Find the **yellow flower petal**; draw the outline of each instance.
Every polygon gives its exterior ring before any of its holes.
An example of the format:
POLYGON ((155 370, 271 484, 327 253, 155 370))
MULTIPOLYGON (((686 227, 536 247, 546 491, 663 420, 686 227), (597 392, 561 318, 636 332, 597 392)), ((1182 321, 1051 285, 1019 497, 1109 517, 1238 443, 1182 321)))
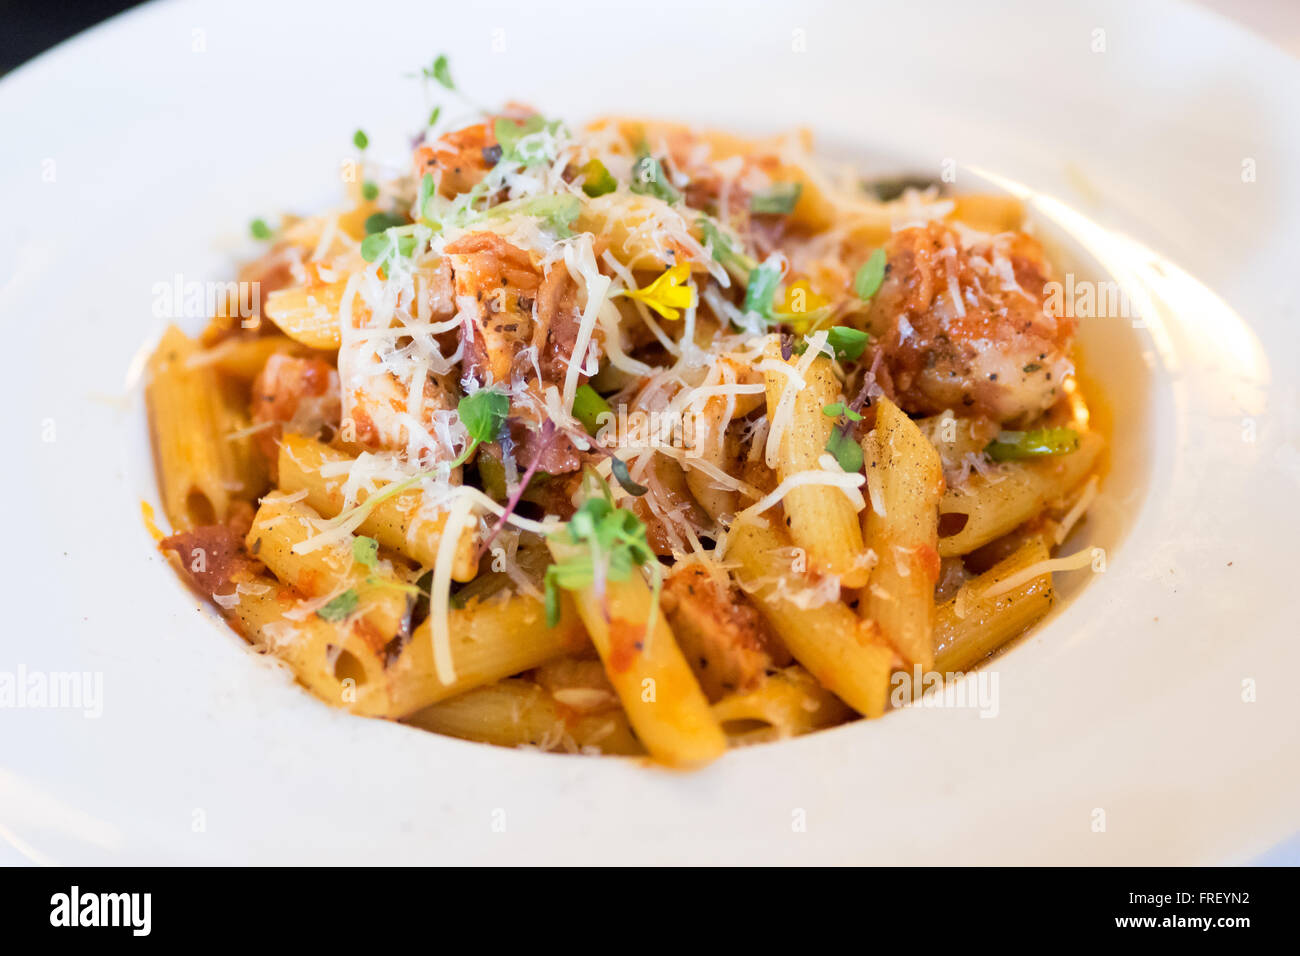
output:
POLYGON ((681 314, 680 310, 690 308, 695 302, 694 290, 691 286, 683 284, 689 280, 690 268, 689 263, 681 263, 667 270, 646 287, 636 290, 624 290, 619 293, 641 302, 649 307, 665 319, 672 320, 680 319, 681 314))

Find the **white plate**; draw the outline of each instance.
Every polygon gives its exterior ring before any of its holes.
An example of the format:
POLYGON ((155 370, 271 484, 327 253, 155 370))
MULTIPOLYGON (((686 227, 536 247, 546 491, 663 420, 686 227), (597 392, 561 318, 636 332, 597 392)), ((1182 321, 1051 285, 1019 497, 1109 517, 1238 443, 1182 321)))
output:
POLYGON ((351 862, 1219 862, 1252 858, 1300 826, 1300 726, 1292 677, 1300 663, 1292 575, 1299 468, 1295 255, 1300 246, 1300 131, 1294 115, 1300 65, 1206 12, 1167 4, 915 3, 730 5, 500 2, 483 11, 428 3, 244 4, 209 1, 141 8, 55 50, 0 82, 5 148, 0 154, 3 398, 11 426, 5 472, 7 609, 0 671, 102 673, 102 717, 59 708, 0 710, 0 820, 9 839, 35 858, 54 861, 351 862), (953 159, 960 188, 985 173, 1034 197, 1034 218, 1088 277, 1109 270, 1141 308, 1146 328, 1115 320, 1084 321, 1085 346, 1118 418, 1113 470, 1090 539, 1108 550, 1105 574, 1060 579, 1068 599, 1032 637, 998 662, 999 711, 920 709, 774 746, 742 750, 691 776, 622 763, 503 751, 348 716, 317 703, 252 656, 185 591, 154 552, 138 503, 155 497, 135 376, 141 351, 165 323, 153 314, 155 284, 229 277, 252 216, 313 209, 338 197, 337 174, 358 125, 394 159, 428 108, 409 72, 445 50, 462 87, 484 104, 516 96, 574 120, 607 111, 659 114, 757 131, 807 124, 842 154, 899 156, 931 174, 953 159))

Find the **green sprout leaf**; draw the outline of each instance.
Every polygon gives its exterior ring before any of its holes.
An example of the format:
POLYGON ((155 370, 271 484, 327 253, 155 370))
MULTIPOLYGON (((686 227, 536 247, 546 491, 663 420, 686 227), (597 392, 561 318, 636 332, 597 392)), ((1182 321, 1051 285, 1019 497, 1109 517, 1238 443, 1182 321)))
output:
POLYGON ((471 439, 461 454, 450 467, 454 468, 463 464, 481 443, 496 441, 509 413, 510 403, 508 394, 492 389, 482 389, 460 399, 457 409, 461 422, 465 427, 471 439))
POLYGON ((458 415, 472 438, 480 442, 490 442, 496 439, 509 412, 509 396, 503 392, 492 389, 482 389, 472 394, 461 398, 458 404, 458 415))
POLYGON ((450 73, 447 55, 439 55, 433 63, 431 68, 426 68, 423 73, 427 78, 431 78, 447 89, 454 91, 456 88, 450 73))
POLYGON ((793 212, 802 192, 802 184, 798 182, 778 183, 767 189, 751 196, 750 211, 756 214, 788 215, 793 212))
POLYGON ((255 239, 262 240, 269 240, 273 237, 273 232, 266 222, 262 218, 257 218, 252 221, 250 225, 250 233, 255 239))
POLYGON ((364 223, 364 227, 368 236, 386 231, 391 228, 399 227, 407 224, 406 218, 395 213, 377 212, 367 217, 364 223))
POLYGON ((360 249, 363 259, 368 262, 386 260, 394 255, 404 258, 409 257, 414 251, 417 242, 414 236, 400 233, 396 228, 389 228, 384 231, 368 235, 363 241, 360 249))
POLYGON ((358 563, 371 570, 375 569, 378 563, 378 542, 373 538, 365 536, 358 536, 353 540, 352 552, 354 560, 358 563))
POLYGON ((349 588, 336 596, 316 611, 317 615, 322 619, 328 622, 335 622, 343 620, 355 611, 359 602, 355 589, 349 588))
POLYGON ((670 204, 676 203, 681 199, 681 195, 670 183, 659 161, 648 153, 641 153, 634 164, 630 188, 632 192, 652 196, 670 204))
POLYGON ((833 326, 828 330, 827 343, 834 351, 836 358, 841 361, 855 361, 860 358, 870 338, 867 333, 847 326, 833 326))
POLYGON ((854 422, 863 420, 863 416, 848 406, 843 402, 837 402, 824 406, 822 410, 823 414, 829 417, 838 417, 842 416, 854 422))
POLYGON ((697 222, 704 242, 710 249, 712 257, 730 271, 747 278, 759 266, 756 261, 736 248, 736 243, 712 220, 702 216, 697 222))
POLYGON ((565 194, 545 195, 505 202, 491 208, 484 214, 490 218, 505 218, 515 215, 526 215, 536 217, 544 221, 559 238, 567 238, 573 235, 570 227, 581 213, 582 204, 577 195, 565 194))
POLYGON ((750 271, 743 307, 745 312, 755 314, 769 321, 773 321, 773 299, 781 278, 781 270, 775 265, 765 263, 750 271))
POLYGON ((862 301, 869 301, 876 293, 882 284, 885 272, 886 260, 884 249, 877 249, 859 269, 855 276, 853 285, 855 292, 862 301))
POLYGON ((564 527, 554 532, 553 537, 569 544, 588 546, 568 559, 551 564, 544 575, 547 625, 554 628, 560 617, 559 589, 574 591, 593 586, 599 569, 602 580, 627 581, 637 567, 649 566, 654 577, 655 614, 661 583, 659 564, 647 539, 645 525, 632 511, 616 507, 605 482, 592 482, 598 485, 601 493, 590 495, 564 527))
POLYGON ((357 149, 364 150, 368 147, 369 143, 367 134, 362 130, 358 129, 354 134, 353 138, 353 142, 357 149))
POLYGON ((845 428, 836 427, 832 431, 827 443, 825 450, 831 454, 845 472, 852 473, 861 471, 864 463, 862 449, 845 428))
POLYGON ((505 117, 497 118, 494 123, 494 134, 501 148, 503 160, 527 166, 554 160, 553 141, 536 135, 545 132, 554 135, 561 126, 559 121, 547 121, 539 115, 535 115, 520 123, 505 117))

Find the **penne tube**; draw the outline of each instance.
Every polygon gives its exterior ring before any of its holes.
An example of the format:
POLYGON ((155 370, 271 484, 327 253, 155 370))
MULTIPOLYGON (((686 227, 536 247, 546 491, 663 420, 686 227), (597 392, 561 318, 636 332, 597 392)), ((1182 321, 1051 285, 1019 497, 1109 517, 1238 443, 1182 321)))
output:
POLYGON ((313 349, 337 350, 342 342, 339 324, 339 311, 346 285, 346 279, 333 282, 291 287, 274 291, 268 295, 264 307, 264 314, 290 338, 313 349))
POLYGON ((933 663, 934 592, 940 565, 938 550, 938 504, 943 492, 943 474, 938 452, 912 420, 887 398, 878 400, 876 426, 861 442, 871 496, 863 515, 863 531, 866 545, 877 554, 877 562, 859 604, 860 613, 875 621, 882 635, 908 663, 928 670, 933 663))
POLYGON ((1072 452, 1035 461, 1004 463, 997 472, 988 475, 973 473, 963 486, 946 491, 939 505, 941 535, 946 523, 966 518, 956 533, 939 537, 939 554, 943 557, 966 554, 1012 530, 1042 511, 1049 503, 1064 497, 1089 475, 1097 460, 1104 442, 1099 434, 1089 431, 1081 434, 1078 448, 1072 452))
POLYGON ((592 751, 613 755, 637 755, 645 752, 632 733, 625 714, 618 709, 592 714, 579 714, 561 704, 542 687, 528 680, 515 678, 499 681, 414 713, 405 722, 422 729, 506 747, 534 746, 543 750, 592 751))
POLYGON ((830 691, 862 715, 875 718, 884 712, 888 697, 888 683, 896 654, 878 639, 873 623, 862 620, 836 597, 816 603, 821 595, 811 595, 806 607, 791 594, 808 589, 810 583, 805 576, 792 570, 790 559, 791 541, 778 529, 745 522, 733 527, 728 538, 727 559, 739 565, 737 575, 742 587, 753 596, 756 606, 788 648, 793 657, 830 691))
POLYGON ((767 675, 759 686, 752 691, 733 693, 713 704, 714 715, 722 725, 731 745, 743 745, 787 738, 842 723, 854 717, 853 711, 836 697, 827 691, 802 667, 795 665, 767 675))
MULTIPOLYGON (((369 512, 359 526, 361 533, 374 538, 382 545, 404 555, 423 567, 432 567, 436 562, 443 529, 448 519, 448 509, 425 509, 421 492, 414 488, 380 502, 369 512)), ((343 489, 344 479, 338 476, 327 478, 320 474, 321 466, 327 463, 347 462, 350 456, 312 439, 290 433, 283 436, 278 461, 280 487, 289 492, 306 491, 306 504, 328 518, 336 516, 343 510, 345 498, 343 489)), ((477 532, 467 528, 461 535, 455 552, 451 575, 455 581, 470 581, 477 575, 477 532)), ((364 503, 364 493, 358 500, 364 503)))
MULTIPOLYGON (((810 568, 821 573, 837 575, 844 586, 856 588, 866 584, 870 566, 857 510, 844 493, 821 486, 794 487, 783 499, 787 526, 795 545, 806 550, 810 568)), ((765 371, 765 380, 769 423, 779 415, 783 399, 789 405, 788 389, 796 389, 791 416, 781 435, 777 472, 780 482, 802 472, 820 470, 820 462, 835 426, 834 419, 822 413, 824 407, 837 401, 840 389, 828 358, 820 356, 813 360, 804 374, 805 384, 803 388, 780 370, 765 371)), ((784 363, 793 371, 795 363, 782 361, 779 343, 772 337, 764 348, 767 363, 784 363)))
POLYGON ((167 329, 149 362, 146 395, 163 507, 173 529, 180 530, 226 521, 236 500, 252 501, 265 485, 266 473, 249 437, 237 434, 248 425, 247 411, 241 409, 235 393, 213 368, 188 364, 199 352, 198 345, 173 326, 167 329))
POLYGON ((391 640, 402 628, 408 605, 408 594, 389 562, 381 560, 373 570, 355 560, 353 546, 356 538, 350 534, 345 540, 302 554, 295 554, 292 547, 319 533, 320 515, 304 503, 277 492, 263 498, 246 538, 247 551, 266 565, 280 581, 293 587, 306 597, 314 598, 351 592, 356 596, 357 613, 384 643, 391 640))
POLYGON ((222 611, 243 635, 262 650, 287 664, 299 681, 324 702, 367 716, 383 716, 392 711, 383 666, 383 641, 357 617, 329 623, 313 611, 306 610, 298 594, 273 579, 268 577, 240 586, 236 602, 222 611))
POLYGON ((977 664, 1044 616, 1053 604, 1054 593, 1051 573, 1045 573, 1011 590, 982 600, 981 593, 1024 569, 1049 559, 1049 553, 1042 537, 1029 539, 1014 553, 985 573, 966 583, 956 595, 937 608, 935 633, 936 649, 934 668, 939 673, 962 672, 977 664))
POLYGON ((1013 196, 989 194, 970 194, 951 197, 954 206, 950 218, 979 231, 996 234, 1021 230, 1023 224, 1024 210, 1022 201, 1013 196))
POLYGON ((590 645, 571 598, 561 601, 561 616, 555 627, 547 627, 542 602, 530 596, 502 593, 485 600, 471 600, 463 607, 450 609, 447 616, 451 659, 455 676, 448 684, 441 681, 435 666, 430 619, 419 625, 385 673, 392 710, 387 716, 405 717, 425 707, 538 666, 558 656, 580 650, 590 645))
POLYGON ((328 354, 316 352, 283 335, 267 335, 254 338, 228 338, 196 355, 191 359, 190 366, 210 365, 223 374, 241 381, 250 382, 257 377, 269 358, 277 354, 329 358, 328 354))
MULTIPOLYGON (((654 602, 651 589, 636 571, 625 581, 605 580, 603 595, 598 595, 592 586, 573 592, 578 612, 604 664, 606 673, 619 698, 638 737, 655 760, 674 766, 695 766, 715 759, 726 749, 726 740, 704 694, 679 649, 661 608, 654 602)), ((557 563, 585 552, 585 546, 547 541, 557 563)))

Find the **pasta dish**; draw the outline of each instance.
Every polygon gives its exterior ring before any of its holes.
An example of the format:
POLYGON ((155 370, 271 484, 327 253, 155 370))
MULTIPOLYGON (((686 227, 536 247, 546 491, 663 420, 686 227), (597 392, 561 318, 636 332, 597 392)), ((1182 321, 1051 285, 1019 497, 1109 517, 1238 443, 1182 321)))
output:
POLYGON ((607 118, 576 128, 515 103, 453 122, 444 115, 459 94, 442 56, 423 72, 427 90, 442 97, 405 168, 384 168, 359 130, 345 171, 348 205, 331 213, 252 224, 265 252, 246 266, 197 337, 170 326, 149 361, 146 391, 163 510, 173 533, 157 533, 163 554, 256 650, 281 662, 318 698, 354 712, 477 741, 571 752, 640 755, 671 766, 700 766, 736 745, 783 738, 881 714, 914 698, 921 674, 956 679, 1038 621, 1053 604, 1053 573, 1087 565, 1091 555, 1052 556, 1093 502, 1103 444, 1075 375, 1074 321, 1049 297, 1054 272, 1014 198, 951 194, 931 182, 871 181, 816 161, 806 132, 755 140, 654 120, 607 118))

